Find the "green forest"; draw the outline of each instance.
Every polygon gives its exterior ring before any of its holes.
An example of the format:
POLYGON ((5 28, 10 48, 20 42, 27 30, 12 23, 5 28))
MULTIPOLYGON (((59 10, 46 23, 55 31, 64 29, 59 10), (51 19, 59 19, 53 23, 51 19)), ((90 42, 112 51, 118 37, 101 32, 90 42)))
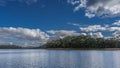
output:
POLYGON ((89 36, 70 36, 66 37, 62 39, 57 40, 50 42, 49 42, 46 44, 40 47, 45 48, 120 48, 120 41, 116 40, 112 38, 107 39, 101 38, 93 38, 89 36))

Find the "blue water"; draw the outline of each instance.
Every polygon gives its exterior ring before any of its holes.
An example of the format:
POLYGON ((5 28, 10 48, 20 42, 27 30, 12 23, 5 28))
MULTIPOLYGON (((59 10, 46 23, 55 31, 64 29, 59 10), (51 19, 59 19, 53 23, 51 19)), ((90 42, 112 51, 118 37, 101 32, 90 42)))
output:
POLYGON ((93 50, 87 50, 89 51, 85 50, 33 50, 35 49, 31 50, 10 50, 4 49, 6 50, 0 50, 0 68, 120 68, 120 51, 105 51, 97 50, 99 51, 93 50))

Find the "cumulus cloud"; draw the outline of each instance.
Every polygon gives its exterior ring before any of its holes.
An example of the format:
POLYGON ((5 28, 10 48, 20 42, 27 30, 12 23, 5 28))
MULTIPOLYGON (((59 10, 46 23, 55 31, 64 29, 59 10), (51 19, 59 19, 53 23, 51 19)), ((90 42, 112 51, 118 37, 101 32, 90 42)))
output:
POLYGON ((4 6, 8 3, 11 2, 15 2, 24 3, 28 5, 32 4, 37 2, 39 0, 0 0, 0 6, 4 6))
POLYGON ((4 36, 5 34, 6 38, 8 35, 8 37, 12 37, 17 39, 30 40, 44 40, 42 39, 46 40, 46 38, 50 37, 39 29, 35 29, 21 28, 16 28, 10 27, 8 28, 0 28, 0 36, 4 36))
POLYGON ((95 17, 93 16, 107 17, 111 17, 120 16, 120 6, 119 8, 120 4, 120 0, 68 0, 68 4, 69 3, 75 6, 74 10, 77 11, 81 9, 81 8, 85 8, 85 16, 89 17, 90 18, 95 17))
POLYGON ((103 38, 104 37, 102 33, 100 32, 93 33, 91 32, 87 35, 89 35, 94 38, 103 38))
POLYGON ((87 36, 87 33, 81 33, 81 35, 86 36, 87 36))
POLYGON ((120 20, 119 20, 115 22, 112 24, 115 25, 120 26, 120 20))
POLYGON ((90 36, 94 38, 103 38, 104 37, 102 33, 103 32, 95 32, 83 33, 79 33, 75 31, 70 30, 72 31, 68 30, 49 30, 51 31, 46 31, 49 33, 54 35, 56 35, 52 38, 56 40, 57 37, 57 39, 61 38, 61 39, 68 36, 80 36, 78 35, 90 36))
POLYGON ((119 20, 113 23, 112 25, 116 25, 116 26, 112 27, 109 28, 110 31, 114 31, 114 33, 112 34, 114 39, 116 39, 116 40, 120 40, 120 27, 118 27, 118 26, 120 26, 120 20, 119 20), (116 27, 117 26, 117 27, 116 27))
MULTIPOLYGON (((111 36, 109 36, 118 40, 120 40, 120 26, 119 28, 120 24, 120 20, 119 20, 117 21, 112 24, 101 26, 103 25, 89 25, 85 27, 83 26, 79 26, 80 30, 80 31, 87 32, 83 35, 88 35, 92 37, 99 38, 104 38, 102 37, 107 38, 105 37, 104 37, 102 33, 106 32, 111 34, 111 36)), ((72 25, 75 26, 77 25, 72 25)))
POLYGON ((117 31, 112 34, 114 39, 119 40, 120 40, 120 31, 117 31))
POLYGON ((73 5, 79 4, 81 2, 78 0, 77 1, 71 0, 67 0, 67 2, 73 5))
POLYGON ((73 6, 77 4, 77 5, 74 10, 74 11, 78 11, 79 9, 84 7, 85 9, 87 2, 87 0, 68 0, 67 2, 73 5, 73 6))
POLYGON ((80 27, 80 30, 83 31, 88 32, 93 31, 91 32, 101 31, 105 31, 106 29, 106 27, 102 27, 101 25, 90 25, 87 27, 80 27))
POLYGON ((108 30, 111 31, 120 31, 120 27, 109 27, 108 30))
POLYGON ((111 32, 116 31, 120 31, 120 27, 116 26, 108 26, 104 25, 106 26, 96 25, 90 25, 86 27, 80 27, 80 30, 86 32, 91 32, 104 31, 111 32))
POLYGON ((46 31, 49 33, 55 35, 55 38, 63 38, 69 36, 77 36, 81 34, 76 32, 77 31, 71 30, 49 30, 51 31, 46 31))
POLYGON ((114 39, 119 40, 120 40, 120 27, 111 27, 110 30, 115 32, 112 34, 114 39))
POLYGON ((36 42, 41 43, 41 44, 46 42, 49 38, 49 35, 48 35, 44 32, 39 29, 34 29, 22 28, 18 27, 20 28, 16 28, 10 27, 9 28, 3 27, 5 28, 0 28, 0 38, 6 39, 17 40, 22 40, 22 41, 27 43, 29 41, 33 42, 31 43, 36 42))

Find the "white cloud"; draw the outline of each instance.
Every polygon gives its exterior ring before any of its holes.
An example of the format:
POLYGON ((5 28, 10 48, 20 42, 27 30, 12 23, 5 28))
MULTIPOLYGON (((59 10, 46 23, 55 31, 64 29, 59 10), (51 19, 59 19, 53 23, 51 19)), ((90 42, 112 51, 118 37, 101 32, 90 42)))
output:
POLYGON ((111 31, 120 31, 120 27, 109 27, 108 30, 111 31))
POLYGON ((117 21, 110 25, 103 25, 105 26, 97 25, 90 25, 86 27, 79 27, 81 31, 83 31, 87 32, 88 34, 86 35, 90 35, 91 37, 100 38, 104 38, 102 37, 107 38, 105 37, 104 37, 102 33, 105 32, 112 33, 110 37, 114 38, 118 40, 120 40, 120 26, 119 28, 120 24, 120 20, 117 21), (116 26, 113 25, 118 25, 116 26), (97 31, 102 31, 100 32, 97 31), (88 32, 89 32, 90 33, 88 33, 88 32))
POLYGON ((90 25, 87 27, 80 27, 80 30, 83 31, 88 32, 93 31, 91 32, 101 31, 105 31, 106 29, 106 27, 102 27, 101 25, 90 25))
POLYGON ((77 11, 81 8, 86 7, 87 0, 68 0, 67 2, 73 5, 76 5, 77 3, 77 5, 74 10, 75 11, 77 11))
POLYGON ((86 27, 80 27, 80 30, 83 31, 87 32, 91 32, 104 31, 111 32, 116 31, 120 31, 120 27, 114 26, 108 26, 104 25, 106 26, 96 25, 90 25, 86 27))
POLYGON ((76 26, 80 27, 82 25, 75 23, 67 23, 70 25, 76 26))
POLYGON ((109 31, 110 30, 111 31, 115 31, 112 33, 112 37, 115 39, 120 41, 120 27, 110 27, 109 31))
POLYGON ((115 22, 112 24, 115 25, 120 26, 120 20, 119 20, 115 22))
POLYGON ((79 33, 82 35, 86 35, 84 36, 89 35, 92 37, 101 38, 99 37, 103 38, 102 37, 106 38, 110 37, 108 38, 114 38, 118 39, 118 37, 120 41, 120 26, 119 28, 120 24, 120 20, 118 20, 112 24, 106 25, 101 26, 103 25, 89 25, 87 26, 86 24, 86 26, 73 23, 68 23, 68 24, 79 27, 80 29, 80 31, 86 32, 84 33, 79 33), (103 34, 105 32, 109 34, 109 36, 103 36, 102 32, 103 34))
POLYGON ((61 39, 68 36, 77 36, 82 35, 87 36, 87 35, 92 37, 95 38, 103 38, 104 37, 102 33, 103 32, 97 32, 83 33, 79 33, 75 31, 70 30, 72 31, 68 30, 49 30, 51 31, 46 31, 49 33, 54 35, 55 36, 51 36, 50 40, 56 40, 61 38, 61 39))
POLYGON ((87 36, 87 33, 81 33, 81 35, 86 36, 87 36))
POLYGON ((102 33, 100 32, 93 33, 91 32, 87 35, 89 35, 94 38, 103 38, 104 37, 102 33))
POLYGON ((88 16, 86 17, 91 18, 95 16, 95 14, 92 14, 88 12, 84 14, 86 15, 84 16, 88 16))
POLYGON ((90 18, 95 17, 93 16, 107 17, 112 17, 119 16, 120 14, 120 6, 119 8, 120 4, 120 0, 69 0, 68 3, 70 3, 75 6, 75 9, 73 10, 77 11, 81 9, 81 8, 85 8, 85 15, 89 17, 90 18))
POLYGON ((81 8, 86 7, 87 1, 88 0, 80 0, 81 4, 80 4, 76 7, 75 7, 74 11, 77 11, 81 8))
MULTIPOLYGON (((44 32, 39 29, 34 29, 22 28, 18 28, 8 27, 10 28, 5 27, 4 28, 0 28, 0 38, 5 39, 9 40, 7 39, 15 40, 20 40, 24 43, 27 43, 28 41, 32 43, 35 42, 41 43, 41 44, 46 42, 49 38, 49 35, 48 35, 44 32)), ((4 41, 5 41, 5 40, 4 39, 4 41)), ((29 44, 29 43, 28 42, 28 44, 29 44)))
POLYGON ((94 38, 103 38, 104 37, 102 33, 103 32, 97 32, 83 33, 79 33, 75 31, 65 30, 49 30, 51 31, 47 31, 47 32, 52 34, 55 35, 53 39, 57 38, 57 39, 66 37, 67 36, 77 36, 82 35, 87 36, 88 35, 94 38))
POLYGON ((77 36, 81 34, 76 32, 77 31, 71 30, 49 30, 51 31, 46 31, 49 33, 55 35, 55 38, 63 38, 67 36, 77 36))
POLYGON ((77 1, 71 0, 67 0, 67 2, 72 4, 73 5, 79 4, 81 2, 78 0, 77 1))
POLYGON ((120 40, 120 31, 117 31, 113 33, 113 38, 117 40, 120 40))
POLYGON ((39 29, 35 29, 21 28, 16 28, 11 27, 7 28, 0 28, 0 36, 5 36, 3 35, 10 37, 10 36, 16 38, 17 39, 30 40, 40 40, 48 38, 49 36, 43 32, 39 29))

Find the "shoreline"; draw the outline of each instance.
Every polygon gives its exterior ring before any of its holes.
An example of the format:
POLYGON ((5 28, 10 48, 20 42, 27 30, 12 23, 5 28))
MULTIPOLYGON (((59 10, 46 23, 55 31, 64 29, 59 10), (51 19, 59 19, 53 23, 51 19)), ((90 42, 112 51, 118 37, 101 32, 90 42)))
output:
POLYGON ((44 48, 42 49, 51 50, 120 50, 120 48, 44 48))
MULTIPOLYGON (((43 50, 120 50, 120 48, 17 48, 20 50, 26 49, 26 50, 30 49, 29 50, 35 49, 36 50, 42 49, 43 50)), ((0 50, 5 50, 1 48, 0 48, 0 50)), ((10 49, 9 47, 8 50, 10 49)), ((7 49, 7 48, 6 47, 6 49, 7 49)), ((12 49, 12 48, 11 47, 11 49, 12 49)), ((14 49, 13 48, 13 50, 14 50, 14 49)))

